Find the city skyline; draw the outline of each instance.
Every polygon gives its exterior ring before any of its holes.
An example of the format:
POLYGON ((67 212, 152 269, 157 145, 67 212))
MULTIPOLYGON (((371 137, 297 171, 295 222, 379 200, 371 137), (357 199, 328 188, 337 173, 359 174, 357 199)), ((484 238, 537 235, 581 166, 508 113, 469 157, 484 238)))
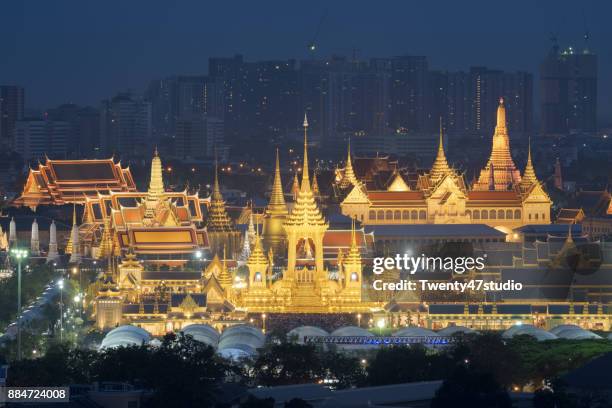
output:
MULTIPOLYGON (((502 25, 491 17, 494 5, 475 3, 466 5, 444 4, 445 12, 440 12, 440 5, 398 5, 394 8, 368 9, 363 3, 326 5, 317 1, 298 10, 279 3, 254 6, 245 4, 241 7, 252 11, 237 15, 223 5, 182 4, 178 6, 164 6, 149 2, 144 13, 141 4, 115 6, 104 9, 83 9, 78 3, 62 2, 42 12, 49 5, 26 3, 9 5, 0 31, 5 39, 5 66, 1 71, 0 82, 25 87, 27 108, 44 109, 67 102, 97 106, 101 100, 127 88, 141 93, 151 80, 173 75, 207 74, 208 58, 218 56, 228 57, 241 52, 248 61, 295 58, 302 61, 310 58, 307 45, 314 41, 319 47, 313 58, 321 59, 337 54, 350 56, 354 54, 363 59, 400 55, 427 55, 431 69, 468 71, 470 67, 482 65, 506 71, 525 70, 539 78, 538 66, 552 45, 550 38, 553 32, 561 47, 583 47, 583 34, 590 33, 589 46, 598 55, 600 73, 609 72, 611 58, 604 41, 610 34, 604 19, 606 5, 596 8, 590 3, 574 6, 571 2, 519 5, 501 10, 507 23, 502 25)), ((600 75, 599 117, 608 120, 612 99, 609 76, 600 75)), ((538 100, 539 86, 534 86, 534 100, 538 100)), ((539 118, 540 107, 535 103, 535 113, 539 118)))

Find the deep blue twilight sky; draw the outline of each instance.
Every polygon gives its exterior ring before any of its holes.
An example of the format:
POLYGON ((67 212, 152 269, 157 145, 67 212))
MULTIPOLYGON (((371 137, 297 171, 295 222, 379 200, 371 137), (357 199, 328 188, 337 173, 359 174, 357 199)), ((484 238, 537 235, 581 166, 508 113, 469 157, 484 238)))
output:
POLYGON ((206 74, 208 57, 242 53, 247 60, 307 57, 306 44, 310 42, 322 17, 326 14, 318 38, 320 58, 335 53, 350 55, 355 48, 362 57, 406 54, 427 55, 433 69, 468 69, 470 65, 481 65, 508 70, 521 69, 537 73, 538 64, 549 48, 551 32, 556 33, 561 46, 582 47, 585 25, 591 33, 590 48, 599 53, 600 115, 612 120, 612 1, 529 0, 509 1, 473 0, 467 1, 357 0, 297 1, 115 0, 93 1, 73 0, 3 1, 0 10, 0 84, 21 84, 26 87, 27 106, 34 108, 45 108, 65 102, 96 105, 102 99, 124 89, 142 90, 149 80, 173 74, 206 74))

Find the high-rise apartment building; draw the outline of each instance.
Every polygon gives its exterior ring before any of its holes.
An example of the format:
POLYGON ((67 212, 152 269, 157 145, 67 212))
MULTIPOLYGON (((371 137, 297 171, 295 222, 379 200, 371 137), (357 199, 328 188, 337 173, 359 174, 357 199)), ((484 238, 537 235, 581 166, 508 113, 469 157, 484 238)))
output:
POLYGON ((14 130, 15 150, 24 160, 28 161, 37 159, 42 160, 46 157, 57 159, 61 159, 66 158, 68 151, 68 143, 70 135, 70 123, 61 121, 44 120, 36 119, 34 120, 24 120, 16 122, 14 130))
POLYGON ((545 135, 562 135, 571 132, 596 132, 598 62, 597 56, 586 47, 582 50, 578 50, 571 47, 562 50, 555 44, 543 61, 540 66, 541 130, 545 135))
POLYGON ((177 120, 177 127, 174 145, 176 157, 186 159, 194 159, 213 158, 219 151, 223 150, 224 144, 224 124, 221 119, 207 116, 203 114, 194 114, 189 117, 185 115, 177 120))
POLYGON ((104 152, 108 155, 118 153, 127 156, 148 156, 153 147, 151 117, 151 103, 136 98, 127 93, 121 93, 111 99, 103 101, 100 111, 100 135, 104 152))
POLYGON ((13 147, 13 132, 16 122, 23 119, 24 115, 24 105, 25 97, 24 88, 19 86, 0 85, 0 148, 13 147))

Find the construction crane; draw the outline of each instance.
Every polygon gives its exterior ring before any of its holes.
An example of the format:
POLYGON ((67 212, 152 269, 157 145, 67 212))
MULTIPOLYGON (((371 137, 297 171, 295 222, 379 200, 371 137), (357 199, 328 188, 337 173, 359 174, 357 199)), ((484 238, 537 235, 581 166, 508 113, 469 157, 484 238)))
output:
POLYGON ((318 47, 317 41, 323 23, 327 15, 328 10, 325 10, 318 23, 314 34, 311 41, 307 44, 307 48, 309 53, 313 56, 318 47))

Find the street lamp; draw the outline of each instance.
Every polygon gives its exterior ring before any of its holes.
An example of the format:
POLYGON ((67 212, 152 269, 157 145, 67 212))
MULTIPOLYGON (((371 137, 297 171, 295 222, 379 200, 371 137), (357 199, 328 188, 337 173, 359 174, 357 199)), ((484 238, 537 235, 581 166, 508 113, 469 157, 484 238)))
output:
POLYGON ((361 327, 361 320, 362 316, 361 313, 358 313, 357 315, 358 323, 358 327, 361 327))
POLYGON ((379 335, 383 336, 382 335, 382 330, 385 326, 385 320, 383 319, 379 319, 377 323, 377 327, 379 328, 379 335))
POLYGON ((262 319, 262 330, 264 334, 266 331, 266 317, 267 317, 265 313, 264 313, 261 315, 262 319))
POLYGON ((26 259, 28 255, 28 251, 24 249, 14 248, 10 250, 12 255, 16 258, 18 266, 18 273, 17 277, 18 281, 17 288, 17 341, 17 356, 18 360, 21 360, 21 299, 21 280, 22 260, 26 259))
POLYGON ((63 340, 63 295, 64 281, 65 280, 61 279, 58 282, 58 286, 60 290, 60 342, 64 341, 63 340))

